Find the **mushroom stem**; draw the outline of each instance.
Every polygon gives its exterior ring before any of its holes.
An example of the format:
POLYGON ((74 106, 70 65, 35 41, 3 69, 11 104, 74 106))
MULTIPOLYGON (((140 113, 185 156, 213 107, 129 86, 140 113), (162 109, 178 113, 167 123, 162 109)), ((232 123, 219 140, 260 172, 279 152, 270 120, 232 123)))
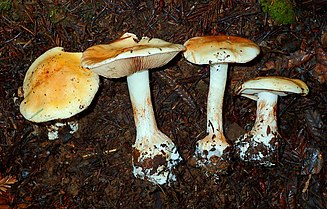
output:
POLYGON ((240 137, 238 139, 235 143, 236 151, 241 159, 245 161, 249 161, 256 162, 262 165, 270 166, 274 165, 276 160, 277 156, 276 152, 278 148, 278 144, 280 137, 278 132, 277 121, 277 117, 276 113, 277 105, 278 95, 268 92, 262 92, 258 94, 256 118, 255 123, 251 131, 240 137))
POLYGON ((210 66, 210 80, 208 96, 207 103, 207 131, 208 135, 203 139, 198 141, 196 145, 195 154, 197 165, 201 166, 209 164, 217 164, 220 158, 222 158, 225 149, 229 146, 223 133, 223 120, 222 116, 223 104, 223 100, 226 82, 227 78, 227 74, 228 64, 215 64, 210 66))
POLYGON ((164 184, 176 180, 176 178, 171 171, 181 160, 181 158, 173 141, 160 131, 157 127, 151 100, 149 81, 149 72, 146 70, 137 72, 127 77, 128 88, 132 105, 136 129, 136 140, 133 146, 133 175, 142 179, 146 179, 156 184, 164 184))
POLYGON ((215 64, 210 67, 210 80, 208 96, 207 103, 207 133, 210 134, 214 134, 218 132, 223 133, 223 121, 222 114, 223 102, 225 87, 227 79, 227 74, 228 64, 215 64))
MULTIPOLYGON (((275 94, 267 92, 262 92, 258 94, 257 106, 257 110, 256 112, 257 116, 255 122, 255 123, 251 131, 252 134, 268 137, 271 132, 278 132, 277 123, 277 117, 276 112, 278 96, 275 94)), ((261 141, 267 146, 269 146, 269 142, 270 142, 269 138, 262 138, 265 140, 261 141)))
POLYGON ((152 104, 151 97, 149 82, 149 72, 146 70, 139 72, 135 73, 127 77, 127 80, 130 97, 133 108, 134 119, 136 128, 137 135, 141 138, 152 134, 158 130, 155 118, 152 104))

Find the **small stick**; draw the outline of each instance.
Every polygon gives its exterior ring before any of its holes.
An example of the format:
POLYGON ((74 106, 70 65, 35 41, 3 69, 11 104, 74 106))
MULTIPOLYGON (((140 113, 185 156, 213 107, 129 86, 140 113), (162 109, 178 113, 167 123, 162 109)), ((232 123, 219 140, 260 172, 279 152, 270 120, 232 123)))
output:
MULTIPOLYGON (((98 153, 96 152, 91 153, 82 155, 83 160, 84 159, 88 159, 94 156, 98 155, 98 153)), ((113 149, 109 150, 106 150, 102 152, 103 155, 107 155, 113 152, 117 151, 117 149, 113 149)))

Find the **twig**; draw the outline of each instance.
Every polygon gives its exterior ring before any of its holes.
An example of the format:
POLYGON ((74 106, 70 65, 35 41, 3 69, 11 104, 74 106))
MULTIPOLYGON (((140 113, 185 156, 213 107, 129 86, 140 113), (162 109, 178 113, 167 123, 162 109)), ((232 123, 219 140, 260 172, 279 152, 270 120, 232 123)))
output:
MULTIPOLYGON (((83 160, 84 159, 88 159, 94 156, 98 155, 98 153, 96 152, 91 153, 82 155, 83 160)), ((118 150, 116 149, 112 149, 110 150, 106 150, 102 152, 103 155, 107 155, 113 152, 115 152, 118 150)))

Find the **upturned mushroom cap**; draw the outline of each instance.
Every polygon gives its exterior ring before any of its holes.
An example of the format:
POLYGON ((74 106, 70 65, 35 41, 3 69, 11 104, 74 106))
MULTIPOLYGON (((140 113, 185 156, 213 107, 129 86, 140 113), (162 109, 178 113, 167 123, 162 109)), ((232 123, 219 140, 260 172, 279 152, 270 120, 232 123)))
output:
POLYGON ((184 57, 190 62, 196 64, 207 64, 230 63, 244 63, 250 61, 256 57, 260 53, 260 49, 255 43, 250 40, 244 38, 232 36, 205 36, 201 37, 195 37, 190 39, 184 43, 186 50, 184 53, 184 57))
POLYGON ((35 122, 44 122, 56 119, 63 119, 68 118, 82 111, 88 107, 93 99, 99 87, 99 79, 98 75, 87 69, 82 67, 80 60, 83 53, 64 52, 62 47, 56 47, 49 50, 36 59, 29 68, 26 74, 23 85, 24 95, 24 99, 20 106, 20 111, 26 119, 35 122))
POLYGON ((258 93, 263 92, 270 92, 275 94, 279 96, 285 96, 289 94, 299 94, 303 96, 307 95, 309 91, 308 86, 302 81, 298 79, 293 79, 284 77, 274 76, 269 76, 265 77, 258 77, 247 81, 242 84, 237 91, 237 94, 241 94, 239 95, 255 100, 259 99, 258 98, 258 93))
POLYGON ((156 38, 142 37, 140 41, 135 34, 129 33, 125 33, 121 38, 109 44, 103 45, 96 45, 89 48, 84 51, 82 57, 82 65, 89 68, 98 74, 108 78, 117 78, 127 76, 139 71, 163 66, 176 56, 176 54, 185 49, 184 45, 170 43, 160 39, 156 38))

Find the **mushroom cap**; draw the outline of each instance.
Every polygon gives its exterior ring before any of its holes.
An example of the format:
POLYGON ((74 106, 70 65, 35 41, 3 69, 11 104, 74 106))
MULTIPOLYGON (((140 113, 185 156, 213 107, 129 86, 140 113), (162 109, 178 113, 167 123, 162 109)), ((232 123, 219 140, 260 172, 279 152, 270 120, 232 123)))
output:
POLYGON ((286 96, 286 95, 294 93, 295 94, 299 94, 303 96, 307 95, 309 91, 308 86, 302 81, 298 79, 293 79, 284 77, 274 76, 268 76, 266 77, 259 77, 249 80, 245 82, 238 88, 237 93, 242 96, 255 100, 259 99, 258 98, 258 93, 263 92, 268 92, 273 93, 279 96, 286 96))
POLYGON ((207 64, 230 63, 244 63, 250 61, 256 57, 260 53, 260 49, 258 45, 248 39, 234 36, 204 36, 202 37, 195 37, 190 39, 184 43, 186 50, 184 53, 184 57, 190 62, 196 64, 207 64))
POLYGON ((157 38, 142 37, 140 41, 135 34, 130 33, 126 33, 117 40, 109 44, 103 45, 96 45, 89 48, 84 51, 82 57, 82 65, 90 69, 99 75, 109 78, 117 78, 127 76, 139 71, 163 66, 176 56, 181 51, 185 50, 185 46, 178 44, 173 44, 157 38))
POLYGON ((83 53, 64 52, 62 47, 56 47, 47 51, 35 60, 29 68, 27 72, 23 83, 24 99, 20 106, 20 111, 26 119, 35 122, 44 122, 56 119, 63 119, 68 118, 82 111, 88 107, 93 99, 99 87, 99 76, 93 72, 87 69, 82 67, 80 60, 83 53))

